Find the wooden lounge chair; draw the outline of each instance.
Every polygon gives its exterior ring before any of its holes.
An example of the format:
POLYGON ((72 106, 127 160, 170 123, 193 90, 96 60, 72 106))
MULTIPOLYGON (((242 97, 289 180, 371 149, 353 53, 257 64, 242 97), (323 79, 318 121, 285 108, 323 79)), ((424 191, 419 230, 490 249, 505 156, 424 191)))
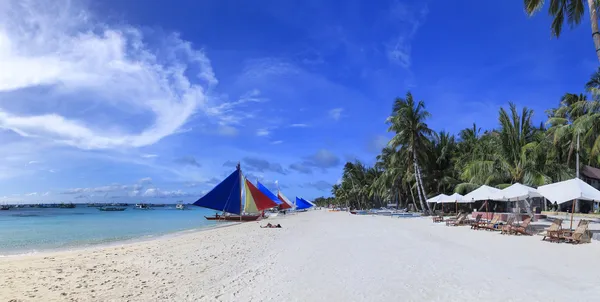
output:
POLYGON ((580 220, 578 227, 573 232, 567 231, 563 231, 561 239, 563 239, 568 242, 575 244, 584 243, 588 243, 592 240, 588 228, 589 224, 589 220, 580 220))
POLYGON ((482 214, 477 214, 476 219, 475 217, 475 221, 474 221, 469 225, 471 225, 471 229, 476 229, 474 228, 478 227, 481 222, 482 214))
POLYGON ((496 225, 497 225, 500 219, 500 215, 496 214, 494 214, 491 221, 487 222, 481 223, 476 227, 473 229, 495 230, 496 229, 496 225))
POLYGON ((562 224, 563 220, 561 219, 555 219, 552 224, 549 228, 545 229, 545 232, 539 234, 543 236, 542 241, 546 240, 547 239, 547 237, 550 242, 557 242, 557 244, 560 240, 560 233, 562 230, 562 224))
POLYGON ((466 219, 467 219, 467 214, 461 214, 454 220, 447 220, 446 222, 446 226, 457 226, 462 225, 464 224, 466 219))
POLYGON ((512 227, 513 229, 513 224, 516 218, 514 216, 510 216, 507 220, 507 223, 499 228, 497 228, 501 230, 501 234, 510 234, 512 227))
POLYGON ((438 212, 437 215, 432 216, 433 222, 436 223, 442 222, 444 221, 443 214, 444 213, 438 212))
POLYGON ((512 226, 511 227, 509 233, 509 234, 520 235, 526 235, 531 236, 532 234, 528 232, 527 233, 527 228, 528 228, 530 224, 532 219, 531 217, 526 217, 520 225, 512 226))

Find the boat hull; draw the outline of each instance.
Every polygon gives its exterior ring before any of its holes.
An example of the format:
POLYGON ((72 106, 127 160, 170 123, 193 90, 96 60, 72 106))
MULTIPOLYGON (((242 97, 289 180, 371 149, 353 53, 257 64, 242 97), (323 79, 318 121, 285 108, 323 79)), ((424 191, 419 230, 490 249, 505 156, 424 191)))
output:
POLYGON ((241 215, 241 220, 239 215, 227 215, 229 216, 219 215, 217 214, 213 216, 205 216, 205 219, 209 220, 222 221, 241 221, 245 222, 250 221, 255 221, 261 218, 261 214, 253 215, 241 215))

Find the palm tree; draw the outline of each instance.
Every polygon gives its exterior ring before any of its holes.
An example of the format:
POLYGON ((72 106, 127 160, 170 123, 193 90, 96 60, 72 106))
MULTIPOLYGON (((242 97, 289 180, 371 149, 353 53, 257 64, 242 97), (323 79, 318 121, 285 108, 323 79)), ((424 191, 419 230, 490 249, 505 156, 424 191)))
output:
POLYGON ((409 91, 404 98, 396 98, 393 107, 392 115, 386 120, 389 125, 388 131, 396 133, 391 140, 389 145, 394 148, 406 149, 408 157, 412 158, 417 187, 417 191, 422 210, 426 215, 430 210, 425 200, 427 196, 424 188, 419 160, 426 156, 426 147, 429 143, 428 138, 433 132, 424 121, 431 115, 425 109, 425 105, 423 101, 415 102, 411 93, 409 91))
MULTIPOLYGON (((562 28, 566 16, 566 21, 570 26, 572 28, 581 23, 585 10, 585 0, 550 0, 549 10, 549 14, 554 18, 551 27, 552 35, 558 38, 562 32, 562 28)), ((590 17, 592 36, 599 62, 600 60, 600 34, 598 26, 597 3, 598 0, 587 0, 587 4, 590 17)), ((533 15, 542 8, 545 2, 544 0, 524 0, 525 9, 527 14, 531 16, 533 15)))

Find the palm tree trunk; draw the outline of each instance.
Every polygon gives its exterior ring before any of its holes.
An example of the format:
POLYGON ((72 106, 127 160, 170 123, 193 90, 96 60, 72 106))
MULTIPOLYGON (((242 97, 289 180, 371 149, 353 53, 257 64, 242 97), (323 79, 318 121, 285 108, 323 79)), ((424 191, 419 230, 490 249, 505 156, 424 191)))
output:
POLYGON ((592 37, 594 42, 595 50, 597 56, 600 62, 600 34, 598 26, 598 18, 597 13, 596 0, 588 0, 588 6, 590 14, 590 18, 592 31, 592 37))
POLYGON ((426 200, 426 195, 427 197, 422 180, 420 167, 417 162, 417 164, 418 174, 423 196, 424 198, 426 207, 429 213, 432 213, 431 209, 429 205, 426 200))
POLYGON ((417 205, 416 204, 413 191, 412 187, 410 187, 410 191, 412 199, 413 204, 415 208, 415 210, 417 210, 418 212, 419 209, 417 205))
POLYGON ((424 196, 421 195, 423 191, 419 189, 420 183, 421 185, 419 170, 417 162, 416 154, 413 151, 413 161, 415 173, 417 187, 417 191, 422 211, 425 214, 427 214, 427 211, 423 201, 424 196))

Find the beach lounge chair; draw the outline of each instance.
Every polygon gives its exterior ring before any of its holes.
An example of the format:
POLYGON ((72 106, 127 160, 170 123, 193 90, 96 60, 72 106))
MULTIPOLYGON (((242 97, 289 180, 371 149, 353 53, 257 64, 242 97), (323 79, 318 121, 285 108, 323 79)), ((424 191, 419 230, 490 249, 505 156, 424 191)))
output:
POLYGON ((475 219, 470 225, 471 225, 471 229, 473 229, 478 226, 481 222, 482 214, 477 214, 476 218, 475 219))
POLYGON ((477 226, 473 228, 477 230, 479 229, 490 230, 495 230, 495 229, 497 226, 500 219, 500 215, 496 214, 494 214, 491 221, 481 223, 477 226))
POLYGON ((562 224, 563 220, 561 219, 555 219, 550 227, 546 229, 545 229, 544 233, 539 234, 543 236, 542 241, 546 240, 547 239, 547 237, 550 242, 557 242, 557 244, 560 240, 560 233, 562 230, 562 224))
POLYGON ((584 243, 590 243, 591 239, 590 233, 588 229, 589 225, 589 220, 580 220, 578 227, 573 232, 569 231, 563 231, 561 238, 568 242, 575 244, 584 243))
POLYGON ((467 214, 460 214, 458 218, 455 220, 450 220, 446 221, 446 226, 457 226, 464 225, 464 224, 467 219, 467 214))
POLYGON ((507 219, 507 223, 499 228, 501 230, 501 234, 510 234, 511 230, 512 230, 514 221, 515 221, 515 217, 513 216, 512 216, 507 219))
POLYGON ((440 211, 440 213, 436 213, 438 214, 432 217, 434 223, 436 223, 443 222, 444 220, 443 215, 440 211))
POLYGON ((509 234, 520 235, 526 235, 531 236, 532 234, 528 232, 527 233, 527 228, 528 228, 530 224, 532 219, 531 217, 526 217, 520 225, 512 226, 510 228, 509 234))

